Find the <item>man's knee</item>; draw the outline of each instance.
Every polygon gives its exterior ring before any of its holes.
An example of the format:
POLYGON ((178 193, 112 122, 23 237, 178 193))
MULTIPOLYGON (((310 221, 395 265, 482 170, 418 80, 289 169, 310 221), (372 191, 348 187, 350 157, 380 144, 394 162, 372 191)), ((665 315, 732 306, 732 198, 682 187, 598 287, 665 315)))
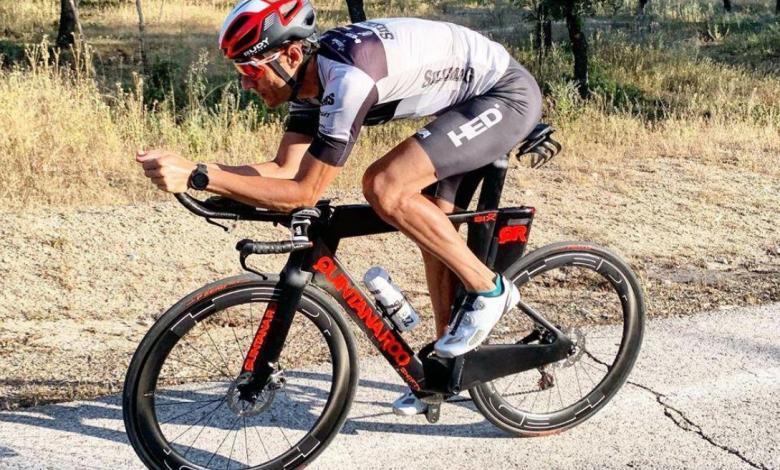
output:
POLYGON ((363 193, 367 201, 382 215, 391 215, 403 210, 404 200, 409 197, 404 189, 403 185, 393 181, 387 174, 372 167, 369 167, 363 177, 363 193))

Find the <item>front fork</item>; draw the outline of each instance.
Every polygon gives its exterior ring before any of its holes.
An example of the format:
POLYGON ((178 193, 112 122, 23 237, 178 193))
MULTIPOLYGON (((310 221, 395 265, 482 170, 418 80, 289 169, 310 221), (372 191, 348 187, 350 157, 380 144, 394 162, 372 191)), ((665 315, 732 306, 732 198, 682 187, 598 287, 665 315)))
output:
MULTIPOLYGON (((312 278, 312 274, 301 269, 310 258, 312 250, 308 235, 308 229, 311 224, 311 218, 319 215, 318 210, 304 209, 293 216, 291 225, 292 239, 289 245, 292 249, 289 259, 281 273, 278 288, 281 292, 277 301, 269 303, 244 361, 241 373, 237 379, 236 386, 241 399, 251 401, 278 375, 278 361, 290 330, 296 311, 304 290, 312 278)), ((242 266, 248 253, 242 251, 242 266)))
POLYGON ((237 381, 237 388, 242 399, 250 400, 266 387, 276 370, 278 361, 292 324, 296 311, 304 290, 313 274, 301 270, 300 266, 310 250, 293 253, 282 273, 279 286, 281 290, 279 298, 276 302, 269 303, 251 346, 246 356, 241 373, 237 381))

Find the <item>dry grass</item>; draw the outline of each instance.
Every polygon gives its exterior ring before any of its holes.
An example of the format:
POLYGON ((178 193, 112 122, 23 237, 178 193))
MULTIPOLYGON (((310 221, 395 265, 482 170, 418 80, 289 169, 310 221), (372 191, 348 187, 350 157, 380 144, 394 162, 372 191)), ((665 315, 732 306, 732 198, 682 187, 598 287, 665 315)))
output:
MULTIPOLYGON (((90 49, 75 59, 56 58, 48 50, 44 33, 53 33, 52 19, 56 19, 58 2, 37 0, 0 4, 0 44, 7 57, 0 74, 0 159, 6 171, 0 173, 0 205, 9 211, 35 205, 112 204, 161 198, 139 174, 131 156, 138 147, 165 146, 197 160, 236 163, 268 159, 282 132, 282 116, 238 91, 234 77, 214 47, 216 33, 230 1, 145 1, 152 71, 141 80, 134 2, 83 2, 82 18, 90 49)), ((562 163, 575 183, 605 164, 660 156, 715 161, 778 174, 777 156, 780 151, 780 70, 776 69, 780 52, 780 25, 764 12, 772 11, 768 1, 740 4, 741 12, 722 16, 716 2, 651 1, 647 17, 640 23, 628 15, 630 5, 615 17, 598 17, 591 22, 592 77, 596 98, 583 103, 566 80, 571 68, 569 55, 559 45, 541 65, 529 48, 528 27, 520 21, 521 10, 504 1, 488 8, 478 2, 428 2, 396 1, 367 3, 369 16, 415 15, 441 18, 489 30, 538 76, 548 96, 546 119, 558 126, 570 157, 562 163)), ((353 187, 367 164, 416 129, 419 124, 406 122, 365 130, 348 166, 335 185, 353 187)), ((343 1, 329 0, 318 2, 322 23, 326 28, 347 19, 343 1)), ((557 23, 554 35, 563 42, 563 25, 557 23)))

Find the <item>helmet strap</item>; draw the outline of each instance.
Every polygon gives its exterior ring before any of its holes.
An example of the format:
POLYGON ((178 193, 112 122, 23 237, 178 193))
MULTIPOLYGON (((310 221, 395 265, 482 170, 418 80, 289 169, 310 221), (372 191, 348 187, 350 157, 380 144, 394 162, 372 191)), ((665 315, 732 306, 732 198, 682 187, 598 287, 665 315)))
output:
POLYGON ((305 57, 295 77, 290 76, 284 68, 280 64, 278 59, 268 63, 269 66, 292 90, 289 100, 296 100, 299 92, 303 84, 303 78, 312 55, 308 54, 305 57))

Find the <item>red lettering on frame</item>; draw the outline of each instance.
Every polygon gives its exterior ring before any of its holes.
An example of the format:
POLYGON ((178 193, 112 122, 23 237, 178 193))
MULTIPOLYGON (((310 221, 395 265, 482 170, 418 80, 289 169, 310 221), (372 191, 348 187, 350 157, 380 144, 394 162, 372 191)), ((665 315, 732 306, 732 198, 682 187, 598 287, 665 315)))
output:
POLYGON ((499 231, 499 239, 498 241, 500 245, 510 243, 523 243, 527 242, 527 234, 528 230, 527 226, 521 225, 514 226, 508 226, 502 227, 499 231))

